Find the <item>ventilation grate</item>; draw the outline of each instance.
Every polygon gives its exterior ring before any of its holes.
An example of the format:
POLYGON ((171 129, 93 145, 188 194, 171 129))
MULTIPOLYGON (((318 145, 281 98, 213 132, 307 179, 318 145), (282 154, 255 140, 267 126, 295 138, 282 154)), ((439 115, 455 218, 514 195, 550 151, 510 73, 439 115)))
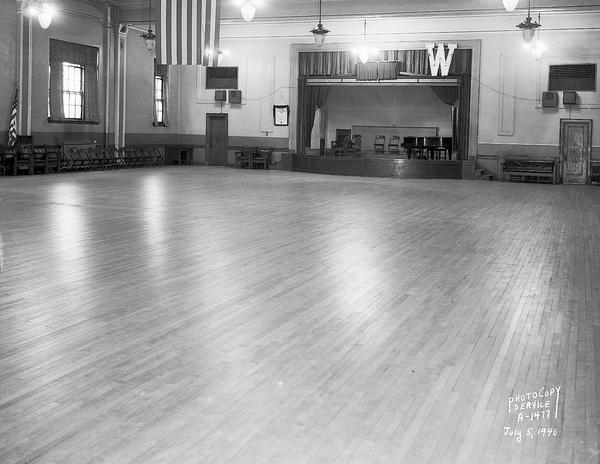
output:
POLYGON ((570 64, 568 65, 549 65, 549 72, 548 91, 596 91, 596 64, 570 64))

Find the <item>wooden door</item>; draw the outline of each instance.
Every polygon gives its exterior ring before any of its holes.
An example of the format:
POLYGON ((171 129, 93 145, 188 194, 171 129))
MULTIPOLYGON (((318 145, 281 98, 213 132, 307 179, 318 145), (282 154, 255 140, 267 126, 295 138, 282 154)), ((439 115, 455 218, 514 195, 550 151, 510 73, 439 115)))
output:
POLYGON ((207 113, 206 118, 206 156, 207 164, 213 166, 226 166, 227 162, 228 134, 228 115, 220 113, 207 113))
POLYGON ((589 182, 589 168, 591 152, 592 120, 561 119, 560 134, 560 151, 563 163, 563 183, 580 184, 589 182))

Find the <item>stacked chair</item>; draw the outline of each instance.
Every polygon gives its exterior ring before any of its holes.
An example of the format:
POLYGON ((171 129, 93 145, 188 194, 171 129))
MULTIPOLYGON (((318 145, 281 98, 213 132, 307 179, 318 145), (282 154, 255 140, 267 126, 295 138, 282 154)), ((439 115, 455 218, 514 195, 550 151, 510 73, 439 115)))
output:
MULTIPOLYGON (((15 146, 0 146, 0 175, 10 174, 15 175, 24 173, 28 174, 66 171, 70 172, 92 170, 105 170, 123 168, 160 166, 164 165, 164 155, 158 146, 141 146, 118 148, 112 146, 80 147, 64 148, 58 145, 33 145, 31 136, 19 136, 15 146)), ((262 162, 258 157, 257 162, 262 162)))

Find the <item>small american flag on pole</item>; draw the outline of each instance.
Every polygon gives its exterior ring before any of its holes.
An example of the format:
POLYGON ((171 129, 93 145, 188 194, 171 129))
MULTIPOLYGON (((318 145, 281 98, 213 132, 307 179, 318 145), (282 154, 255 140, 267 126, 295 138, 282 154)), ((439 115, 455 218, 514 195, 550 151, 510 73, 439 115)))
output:
POLYGON ((19 85, 17 84, 15 92, 15 96, 13 102, 11 106, 11 111, 9 124, 7 145, 11 146, 15 145, 17 138, 17 119, 19 96, 19 85))
POLYGON ((160 64, 173 65, 203 65, 208 66, 217 64, 219 45, 220 15, 220 0, 160 0, 160 13, 157 19, 157 60, 160 64))

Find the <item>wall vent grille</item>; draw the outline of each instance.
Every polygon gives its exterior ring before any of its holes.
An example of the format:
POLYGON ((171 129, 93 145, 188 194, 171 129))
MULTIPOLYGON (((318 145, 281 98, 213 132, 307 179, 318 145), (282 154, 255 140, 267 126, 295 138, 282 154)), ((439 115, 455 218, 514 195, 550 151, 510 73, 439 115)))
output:
POLYGON ((549 72, 548 91, 596 91, 596 64, 568 64, 566 65, 549 65, 549 72))

